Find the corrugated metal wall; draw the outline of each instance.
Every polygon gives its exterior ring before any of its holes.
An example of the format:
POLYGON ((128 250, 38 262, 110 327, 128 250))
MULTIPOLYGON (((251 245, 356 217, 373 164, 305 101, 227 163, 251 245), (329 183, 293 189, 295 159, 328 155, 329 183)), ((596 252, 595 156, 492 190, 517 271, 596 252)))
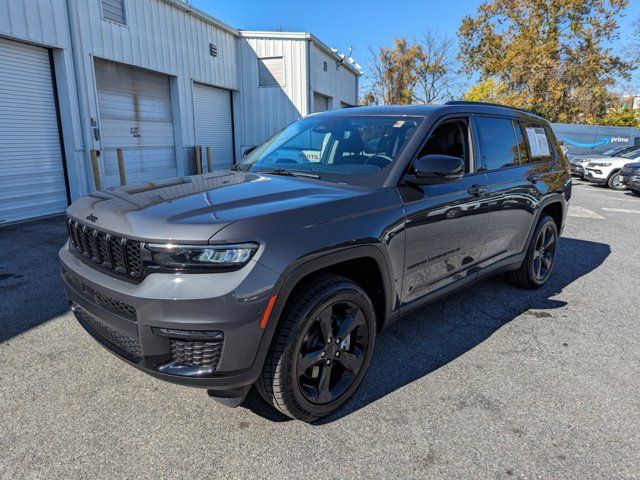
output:
POLYGON ((351 105, 357 105, 357 76, 345 67, 336 68, 336 59, 320 49, 317 45, 313 44, 310 52, 311 66, 311 89, 314 91, 326 96, 331 97, 332 101, 330 108, 341 108, 341 102, 351 105), (327 62, 327 71, 324 71, 324 62, 327 62))
MULTIPOLYGON (((91 56, 102 58, 167 74, 173 77, 172 100, 174 107, 174 120, 176 128, 176 152, 178 160, 178 174, 189 173, 193 167, 192 147, 196 144, 192 87, 193 81, 235 90, 239 87, 237 64, 237 41, 235 35, 200 19, 186 11, 161 0, 126 1, 127 26, 103 20, 101 15, 100 0, 68 0, 75 2, 85 63, 83 71, 89 90, 88 108, 93 118, 98 118, 93 64, 91 56), (216 45, 218 54, 215 58, 209 54, 209 43, 216 45)), ((98 141, 95 148, 101 148, 98 141)))
POLYGON ((47 47, 52 50, 71 197, 75 199, 94 188, 88 153, 92 149, 102 150, 103 146, 92 122, 99 121, 99 101, 96 87, 95 58, 108 60, 165 74, 169 79, 178 175, 193 171, 193 147, 196 143, 193 82, 231 90, 234 115, 236 156, 240 154, 244 146, 261 143, 278 130, 310 112, 313 90, 332 97, 334 107, 343 102, 353 105, 357 100, 357 82, 353 73, 344 68, 335 71, 335 60, 321 51, 311 42, 308 34, 275 32, 247 36, 176 0, 124 0, 126 26, 103 19, 100 0, 0 0, 0 36, 47 47), (259 87, 257 58, 283 56, 285 86, 259 87), (217 56, 210 55, 210 44, 217 46, 217 56), (322 70, 325 55, 329 65, 328 73, 322 70))
POLYGON ((280 129, 308 113, 307 65, 307 39, 252 38, 240 38, 240 67, 242 72, 240 126, 241 148, 262 143, 280 129), (258 57, 283 57, 285 86, 259 87, 258 57))

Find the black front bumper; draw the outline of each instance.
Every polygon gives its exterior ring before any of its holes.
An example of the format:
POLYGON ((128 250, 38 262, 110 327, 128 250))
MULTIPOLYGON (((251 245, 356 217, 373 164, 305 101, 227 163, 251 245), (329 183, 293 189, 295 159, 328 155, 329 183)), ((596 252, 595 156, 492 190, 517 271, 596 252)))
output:
MULTIPOLYGON (((194 374, 194 368, 185 368, 172 370, 180 373, 167 373, 173 371, 162 368, 175 363, 176 352, 172 347, 172 338, 159 332, 157 328, 138 324, 135 318, 124 314, 111 304, 103 305, 96 303, 93 292, 71 282, 69 276, 62 273, 64 289, 75 316, 82 327, 99 343, 109 351, 134 367, 158 379, 182 385, 209 389, 214 396, 229 397, 243 397, 260 374, 266 351, 258 351, 255 355, 255 360, 250 368, 244 370, 194 374), (154 353, 146 354, 145 349, 154 353)), ((216 351, 211 349, 210 354, 216 356, 216 351)))

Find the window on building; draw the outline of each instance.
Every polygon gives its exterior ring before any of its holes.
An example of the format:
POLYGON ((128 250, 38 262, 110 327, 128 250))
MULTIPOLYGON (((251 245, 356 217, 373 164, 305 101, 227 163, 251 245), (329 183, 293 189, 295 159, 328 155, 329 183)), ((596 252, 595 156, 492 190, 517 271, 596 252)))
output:
POLYGON ((118 23, 126 26, 126 15, 125 0, 101 0, 102 11, 102 15, 103 19, 118 23))
POLYGON ((260 87, 272 87, 283 86, 285 85, 284 64, 284 58, 280 56, 281 57, 258 58, 258 77, 260 87))
POLYGON ((490 171, 513 166, 519 164, 519 149, 516 140, 514 127, 511 120, 504 118, 482 117, 477 117, 476 122, 482 158, 479 171, 490 171))

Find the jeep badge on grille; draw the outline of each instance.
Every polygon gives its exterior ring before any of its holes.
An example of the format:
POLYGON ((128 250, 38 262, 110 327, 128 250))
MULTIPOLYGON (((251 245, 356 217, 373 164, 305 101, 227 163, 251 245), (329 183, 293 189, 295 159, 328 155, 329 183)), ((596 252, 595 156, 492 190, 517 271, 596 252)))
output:
POLYGON ((97 220, 99 218, 92 214, 89 215, 85 218, 93 223, 95 223, 97 220))

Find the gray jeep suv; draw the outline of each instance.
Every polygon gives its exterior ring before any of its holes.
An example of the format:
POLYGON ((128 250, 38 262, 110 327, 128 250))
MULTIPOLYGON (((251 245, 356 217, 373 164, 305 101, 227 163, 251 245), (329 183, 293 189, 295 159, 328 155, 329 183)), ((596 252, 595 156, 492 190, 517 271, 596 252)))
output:
POLYGON ((371 360, 378 331, 414 309, 490 275, 505 273, 518 287, 539 288, 551 275, 571 193, 570 171, 546 120, 524 111, 487 104, 452 102, 444 105, 352 108, 312 115, 299 120, 250 153, 231 170, 98 191, 77 200, 68 209, 69 240, 59 253, 64 288, 79 323, 100 343, 128 363, 160 379, 208 389, 211 395, 229 406, 239 405, 254 384, 266 401, 288 416, 310 422, 340 409, 361 384, 371 360))

